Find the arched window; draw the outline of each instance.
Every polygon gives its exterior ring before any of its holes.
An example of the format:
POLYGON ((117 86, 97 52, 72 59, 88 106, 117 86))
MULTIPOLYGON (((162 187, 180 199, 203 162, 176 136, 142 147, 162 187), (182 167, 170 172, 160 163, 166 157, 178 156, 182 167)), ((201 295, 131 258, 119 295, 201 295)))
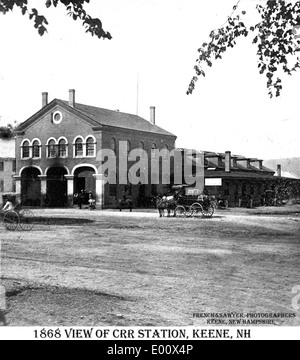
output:
POLYGON ((48 146, 48 156, 49 158, 53 158, 56 157, 56 143, 54 139, 51 139, 48 143, 47 148, 48 146))
POLYGON ((41 146, 39 141, 37 140, 35 140, 32 144, 32 157, 35 158, 40 158, 41 156, 40 152, 41 146))
POLYGON ((140 142, 139 145, 140 156, 142 159, 145 155, 145 152, 144 151, 145 147, 143 142, 140 142))
POLYGON ((90 157, 94 157, 95 155, 95 141, 93 137, 88 137, 86 141, 86 156, 90 157))
POLYGON ((128 139, 127 142, 127 147, 128 155, 130 153, 131 149, 131 143, 128 139))
POLYGON ((22 147, 22 158, 29 158, 30 156, 30 147, 29 140, 28 142, 27 140, 23 142, 22 147))
POLYGON ((75 155, 76 157, 80 157, 83 156, 83 140, 81 138, 77 138, 75 142, 75 155))
POLYGON ((168 145, 165 145, 163 151, 163 156, 164 160, 168 160, 169 158, 169 149, 168 145))
POLYGON ((139 149, 145 150, 144 149, 144 144, 145 143, 141 142, 139 144, 139 149))
POLYGON ((58 145, 58 149, 59 157, 63 157, 63 158, 67 157, 67 141, 64 139, 60 139, 58 145))
POLYGON ((155 143, 153 143, 151 149, 151 157, 152 159, 156 158, 156 151, 157 147, 155 143))
POLYGON ((114 151, 115 153, 117 151, 116 142, 115 138, 111 138, 110 143, 110 149, 114 151))

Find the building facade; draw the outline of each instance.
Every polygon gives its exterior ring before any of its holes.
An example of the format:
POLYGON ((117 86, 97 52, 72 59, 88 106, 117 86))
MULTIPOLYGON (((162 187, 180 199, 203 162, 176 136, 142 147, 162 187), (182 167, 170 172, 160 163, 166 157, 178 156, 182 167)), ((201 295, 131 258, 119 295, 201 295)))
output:
POLYGON ((5 197, 9 195, 14 195, 15 191, 15 183, 12 177, 15 175, 16 171, 15 148, 15 143, 14 139, 0 139, 0 205, 2 205, 5 200, 5 197))
MULTIPOLYGON (((15 130, 16 138, 16 191, 22 203, 26 205, 63 207, 73 205, 74 195, 84 190, 92 193, 99 208, 110 207, 125 193, 132 197, 134 206, 142 205, 143 201, 158 191, 163 191, 162 184, 154 188, 148 180, 136 185, 119 181, 120 145, 126 143, 126 151, 133 149, 144 149, 150 162, 153 149, 174 149, 176 136, 155 125, 155 107, 150 107, 150 122, 138 116, 76 103, 74 90, 69 90, 69 101, 55 99, 48 104, 48 93, 42 93, 42 109, 24 122, 15 130), (116 184, 108 184, 105 180, 105 175, 100 167, 99 150, 108 149, 115 153, 116 163, 116 184)), ((130 158, 127 165, 129 169, 131 164, 130 158)))

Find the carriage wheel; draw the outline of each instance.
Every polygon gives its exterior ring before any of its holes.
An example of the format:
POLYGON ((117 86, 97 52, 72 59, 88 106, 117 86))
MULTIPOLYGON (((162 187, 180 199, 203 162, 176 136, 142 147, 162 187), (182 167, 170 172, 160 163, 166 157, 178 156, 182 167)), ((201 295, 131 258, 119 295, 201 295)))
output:
POLYGON ((186 217, 189 218, 193 216, 193 210, 191 206, 189 207, 187 207, 185 214, 186 217))
POLYGON ((213 216, 214 212, 214 206, 211 204, 204 206, 203 209, 202 214, 203 212, 203 217, 207 218, 211 218, 213 216))
POLYGON ((190 207, 192 214, 192 216, 195 217, 202 217, 203 213, 203 209, 201 205, 202 204, 196 203, 195 203, 190 207))
POLYGON ((25 231, 29 231, 33 229, 34 225, 34 214, 29 210, 23 210, 19 213, 20 221, 20 225, 21 229, 25 231))
POLYGON ((174 211, 175 217, 179 217, 181 218, 186 216, 186 211, 184 207, 182 206, 177 206, 175 209, 175 213, 174 211))
POLYGON ((4 216, 4 223, 6 227, 7 230, 11 231, 15 231, 19 223, 19 217, 17 213, 13 211, 8 211, 4 216))

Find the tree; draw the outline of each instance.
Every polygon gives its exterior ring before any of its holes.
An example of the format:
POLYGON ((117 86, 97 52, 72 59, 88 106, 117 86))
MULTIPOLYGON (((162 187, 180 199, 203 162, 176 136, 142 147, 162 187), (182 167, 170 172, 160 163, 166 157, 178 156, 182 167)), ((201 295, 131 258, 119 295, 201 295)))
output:
MULTIPOLYGON (((99 38, 107 39, 111 39, 112 37, 110 33, 105 31, 102 26, 102 22, 97 18, 93 18, 85 11, 84 7, 85 3, 89 3, 91 0, 46 0, 45 3, 46 8, 50 8, 52 6, 56 7, 59 3, 65 6, 68 14, 70 16, 75 20, 81 20, 83 24, 86 28, 86 32, 96 36, 99 38)), ((4 14, 10 11, 12 11, 16 8, 20 9, 23 15, 28 15, 30 20, 34 20, 34 25, 40 35, 43 36, 47 32, 47 28, 48 22, 45 16, 39 14, 35 8, 32 9, 28 8, 28 0, 0 0, 0 11, 4 14)))
POLYGON ((4 139, 6 140, 10 139, 14 137, 14 128, 10 123, 9 125, 0 127, 0 139, 4 139))
POLYGON ((221 59, 223 54, 230 48, 234 47, 238 38, 242 36, 246 37, 251 33, 253 37, 253 44, 257 44, 258 65, 259 73, 266 75, 268 93, 271 98, 275 95, 279 97, 282 89, 282 82, 281 78, 283 74, 292 75, 300 66, 300 60, 297 54, 300 50, 300 46, 299 36, 297 36, 297 29, 300 29, 300 0, 293 3, 281 0, 268 0, 264 6, 259 4, 255 6, 261 18, 259 22, 254 24, 245 25, 246 20, 246 11, 241 11, 237 13, 241 0, 239 0, 232 13, 228 18, 225 24, 218 29, 211 31, 209 36, 210 40, 202 45, 198 50, 199 54, 194 69, 196 74, 192 79, 186 92, 191 95, 200 76, 205 76, 204 66, 212 67, 214 60, 221 59))

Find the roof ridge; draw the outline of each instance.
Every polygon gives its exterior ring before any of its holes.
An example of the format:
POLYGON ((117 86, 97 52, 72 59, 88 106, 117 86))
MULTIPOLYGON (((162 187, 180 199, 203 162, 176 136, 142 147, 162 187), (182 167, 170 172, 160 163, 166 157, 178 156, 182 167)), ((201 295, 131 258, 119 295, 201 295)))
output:
MULTIPOLYGON (((146 121, 148 121, 147 120, 138 115, 127 112, 122 111, 118 110, 107 109, 107 108, 97 106, 93 105, 85 104, 76 102, 74 109, 77 109, 76 106, 77 105, 85 107, 89 108, 88 107, 100 110, 104 110, 110 112, 127 115, 134 116, 146 121)), ((68 101, 59 99, 59 100, 65 102, 63 103, 69 104, 69 102, 68 101)))
MULTIPOLYGON (((146 132, 156 134, 175 137, 177 136, 173 134, 155 124, 156 125, 152 124, 147 120, 138 115, 130 113, 117 110, 113 110, 99 107, 91 105, 82 104, 76 102, 74 109, 83 115, 87 116, 100 125, 117 127, 146 132)), ((58 99, 60 101, 67 105, 69 101, 58 99)))

